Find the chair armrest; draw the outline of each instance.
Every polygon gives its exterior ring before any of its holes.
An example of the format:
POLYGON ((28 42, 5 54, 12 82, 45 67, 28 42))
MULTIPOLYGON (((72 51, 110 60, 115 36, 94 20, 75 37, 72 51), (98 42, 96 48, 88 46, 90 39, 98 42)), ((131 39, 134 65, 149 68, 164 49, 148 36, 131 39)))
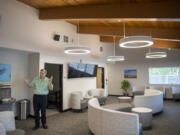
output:
POLYGON ((0 122, 0 135, 6 135, 6 130, 3 124, 0 122))

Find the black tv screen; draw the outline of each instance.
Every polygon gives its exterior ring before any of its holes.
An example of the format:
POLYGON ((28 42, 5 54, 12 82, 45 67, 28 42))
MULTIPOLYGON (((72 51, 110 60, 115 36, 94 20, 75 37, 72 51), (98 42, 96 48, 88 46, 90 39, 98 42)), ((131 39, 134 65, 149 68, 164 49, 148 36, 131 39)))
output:
POLYGON ((89 77, 96 77, 97 75, 97 65, 92 64, 76 63, 69 63, 68 72, 68 78, 74 78, 89 77))

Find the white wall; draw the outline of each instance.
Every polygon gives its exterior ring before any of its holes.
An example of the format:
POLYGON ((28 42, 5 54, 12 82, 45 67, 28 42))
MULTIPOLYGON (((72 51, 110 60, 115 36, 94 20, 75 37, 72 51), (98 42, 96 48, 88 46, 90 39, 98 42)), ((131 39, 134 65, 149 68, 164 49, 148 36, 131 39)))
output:
MULTIPOLYGON (((28 73, 27 80, 28 78, 30 82, 31 81, 35 78, 34 77, 39 75, 39 65, 40 61, 39 63, 40 58, 40 54, 38 53, 31 53, 30 55, 29 53, 28 62, 28 73)), ((30 103, 30 109, 31 107, 30 112, 32 115, 34 111, 33 110, 33 88, 29 89, 28 87, 28 98, 31 102, 30 103)))
MULTIPOLYGON (((47 62, 51 63, 64 64, 64 89, 63 87, 64 95, 64 102, 63 109, 69 109, 69 93, 74 90, 81 90, 95 88, 96 86, 96 79, 94 78, 79 79, 67 80, 66 78, 67 66, 67 62, 76 61, 82 60, 83 62, 88 63, 102 63, 103 67, 105 67, 105 59, 108 54, 109 50, 111 47, 107 45, 103 46, 104 48, 104 52, 100 52, 99 47, 103 45, 100 43, 98 35, 85 35, 79 34, 79 44, 89 46, 93 52, 90 55, 76 56, 67 55, 63 53, 64 48, 69 45, 77 44, 77 35, 76 30, 77 30, 76 26, 61 20, 57 21, 45 21, 39 20, 38 14, 38 10, 15 0, 0 0, 0 47, 16 49, 27 51, 35 52, 40 54, 39 63, 39 69, 44 67, 44 63, 47 62), (63 35, 69 36, 70 39, 74 38, 75 42, 74 43, 70 42, 69 44, 63 43, 62 38, 63 35), (61 38, 59 42, 53 40, 53 34, 60 34, 61 38)), ((26 71, 30 76, 28 77, 32 78, 31 70, 26 71)), ((29 93, 29 98, 32 99, 32 94, 29 93)), ((32 65, 33 63, 30 57, 29 61, 32 65)), ((37 70, 35 74, 38 74, 37 70)))
MULTIPOLYGON (((149 73, 148 71, 149 67, 180 67, 180 50, 173 50, 169 51, 164 49, 153 49, 153 51, 165 51, 168 53, 168 57, 167 58, 159 59, 146 59, 144 58, 146 50, 147 51, 149 50, 147 49, 125 49, 119 48, 118 52, 126 56, 126 61, 114 64, 109 64, 107 65, 108 71, 108 88, 109 94, 113 95, 117 95, 122 94, 122 91, 120 89, 121 85, 121 81, 125 79, 130 81, 131 85, 133 86, 137 86, 140 90, 144 89, 145 86, 149 86, 149 73), (137 69, 137 79, 128 79, 124 78, 124 70, 126 69, 137 69)), ((158 87, 161 85, 155 85, 154 86, 158 87)), ((164 85, 162 86, 166 86, 168 85, 164 85)))
POLYGON ((25 52, 14 50, 7 49, 1 48, 0 49, 0 64, 11 64, 11 95, 12 97, 17 99, 18 100, 24 98, 28 98, 28 90, 25 84, 24 83, 23 79, 28 76, 28 56, 29 54, 25 52))
MULTIPOLYGON (((69 109, 71 107, 70 104, 70 93, 73 91, 82 91, 84 94, 87 90, 91 89, 95 89, 97 87, 96 82, 96 77, 86 78, 82 78, 68 79, 67 77, 68 67, 68 63, 71 62, 79 62, 78 60, 66 59, 61 58, 63 57, 58 57, 50 56, 46 54, 41 54, 40 57, 40 68, 44 68, 44 64, 47 63, 63 64, 63 110, 69 109)), ((97 64, 101 67, 105 67, 105 72, 106 70, 106 65, 107 64, 98 62, 90 61, 84 60, 86 61, 82 61, 82 63, 97 64)), ((106 77, 107 72, 105 75, 105 79, 106 77)))
MULTIPOLYGON (((1 16, 0 23, 0 45, 1 47, 12 48, 29 51, 49 53, 51 53, 55 56, 58 56, 71 58, 71 56, 68 56, 63 53, 64 48, 67 46, 73 45, 77 45, 77 28, 76 26, 61 20, 57 21, 49 21, 39 20, 39 13, 37 9, 33 8, 15 0, 0 0, 0 18, 1 16), (63 35, 65 35, 69 37, 70 41, 68 44, 64 43, 63 40, 63 35), (53 36, 55 33, 60 35, 60 41, 57 41, 59 42, 53 40, 53 36), (71 39, 74 39, 74 43, 71 42, 71 39)), ((102 59, 105 54, 100 52, 99 48, 101 45, 98 35, 84 35, 80 34, 79 39, 79 45, 88 46, 92 49, 92 54, 82 57, 94 60, 101 60, 102 62, 102 59)))

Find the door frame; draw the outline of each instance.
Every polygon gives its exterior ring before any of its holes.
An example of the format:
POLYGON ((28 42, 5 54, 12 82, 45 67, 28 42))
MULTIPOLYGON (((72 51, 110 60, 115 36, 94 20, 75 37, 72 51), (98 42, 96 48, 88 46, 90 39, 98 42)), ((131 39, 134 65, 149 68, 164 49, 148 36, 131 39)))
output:
MULTIPOLYGON (((97 67, 102 69, 102 76, 101 74, 102 82, 101 81, 102 85, 102 86, 100 87, 105 88, 105 68, 103 67, 97 67)), ((98 83, 98 82, 97 81, 97 83, 98 83)), ((97 85, 98 87, 98 84, 97 85)))
POLYGON ((61 101, 61 105, 59 106, 62 106, 62 107, 59 107, 58 110, 59 112, 63 112, 63 69, 63 64, 51 63, 45 62, 44 65, 44 70, 46 65, 46 64, 57 65, 60 67, 61 67, 62 71, 61 69, 62 76, 61 80, 62 78, 62 85, 60 85, 60 87, 62 90, 62 92, 61 90, 59 94, 61 95, 60 99, 61 101))

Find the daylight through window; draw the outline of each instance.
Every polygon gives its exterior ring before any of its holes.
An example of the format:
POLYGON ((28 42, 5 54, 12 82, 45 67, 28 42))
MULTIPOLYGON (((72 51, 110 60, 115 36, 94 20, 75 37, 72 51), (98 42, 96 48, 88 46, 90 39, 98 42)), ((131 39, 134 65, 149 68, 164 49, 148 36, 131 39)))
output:
POLYGON ((149 84, 180 84, 180 67, 166 67, 164 68, 149 68, 149 84))

